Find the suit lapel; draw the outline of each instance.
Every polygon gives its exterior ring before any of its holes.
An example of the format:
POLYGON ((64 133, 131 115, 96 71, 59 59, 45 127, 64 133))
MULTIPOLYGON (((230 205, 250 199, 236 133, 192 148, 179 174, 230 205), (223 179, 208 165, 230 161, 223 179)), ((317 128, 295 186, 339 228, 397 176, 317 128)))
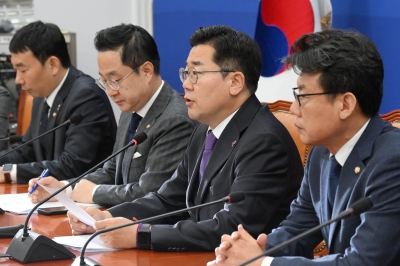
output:
MULTIPOLYGON (((359 177, 362 176, 365 166, 364 161, 371 156, 374 143, 376 139, 382 131, 384 121, 376 114, 370 121, 367 127, 356 144, 343 166, 336 193, 334 206, 332 212, 332 217, 336 217, 339 213, 349 207, 349 199, 354 186, 359 177), (355 171, 356 167, 359 167, 360 171, 355 171)), ((335 230, 338 230, 337 226, 341 222, 335 222, 331 224, 329 232, 329 246, 332 245, 335 230)))
MULTIPOLYGON (((216 176, 221 168, 222 168, 233 151, 239 145, 241 136, 242 136, 258 111, 261 105, 255 95, 252 95, 241 107, 224 129, 220 137, 215 145, 202 179, 199 186, 198 192, 195 199, 195 204, 197 205, 202 203, 204 198, 207 193, 211 180, 216 176)), ((198 165, 195 170, 197 177, 198 175, 198 165)), ((200 152, 200 159, 202 155, 202 151, 200 152)), ((204 142, 206 137, 204 132, 204 142)), ((197 209, 196 213, 196 217, 198 213, 197 209)))
MULTIPOLYGON (((122 148, 128 143, 126 142, 127 138, 128 130, 132 114, 133 113, 127 112, 123 112, 120 117, 117 134, 115 148, 116 146, 118 150, 122 148)), ((117 155, 115 159, 116 165, 116 174, 115 185, 124 184, 124 180, 126 179, 123 175, 123 170, 125 171, 126 169, 122 169, 123 165, 123 160, 127 158, 127 154, 126 156, 127 151, 126 151, 117 155)), ((116 151, 115 149, 114 152, 116 151)))
MULTIPOLYGON (((71 88, 72 88, 73 84, 79 76, 79 72, 75 68, 71 66, 68 74, 62 86, 58 92, 55 98, 50 110, 49 115, 46 131, 51 129, 56 126, 56 120, 60 124, 64 122, 57 120, 59 113, 62 107, 63 103, 68 95, 71 88)), ((46 151, 49 158, 53 158, 54 150, 52 149, 54 141, 55 136, 55 132, 45 135, 46 151)))
MULTIPOLYGON (((148 111, 139 124, 135 135, 139 133, 143 132, 147 134, 153 127, 156 122, 158 117, 163 113, 171 98, 173 93, 172 89, 168 83, 164 81, 164 84, 160 92, 148 111)), ((138 147, 134 146, 136 147, 130 148, 126 151, 123 161, 125 162, 122 164, 123 170, 123 181, 125 185, 128 179, 129 173, 131 166, 133 155, 137 151, 138 147)), ((126 139, 129 126, 130 122, 130 118, 124 131, 125 132, 124 139, 126 139)))

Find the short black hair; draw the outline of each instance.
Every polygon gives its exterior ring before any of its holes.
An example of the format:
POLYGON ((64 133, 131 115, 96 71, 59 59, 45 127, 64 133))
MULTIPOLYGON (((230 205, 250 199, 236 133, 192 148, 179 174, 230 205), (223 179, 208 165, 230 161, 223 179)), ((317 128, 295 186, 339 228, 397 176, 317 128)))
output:
POLYGON ((15 33, 9 45, 9 49, 11 53, 23 53, 30 50, 33 54, 41 63, 43 65, 49 57, 54 56, 58 58, 64 68, 70 67, 71 63, 65 39, 60 29, 57 25, 50 23, 44 23, 41 21, 36 21, 22 27, 15 33))
POLYGON ((378 113, 381 103, 383 95, 383 83, 384 73, 383 62, 376 46, 369 38, 355 31, 347 30, 332 29, 304 35, 297 40, 293 45, 291 49, 291 53, 283 62, 293 67, 296 72, 310 74, 321 73, 319 81, 324 91, 335 95, 343 93, 350 92, 354 94, 358 102, 363 113, 370 117, 378 113))
MULTIPOLYGON (((228 26, 218 25, 201 27, 193 33, 190 39, 190 43, 192 47, 199 45, 206 44, 211 45, 215 50, 212 60, 222 69, 239 71, 244 74, 246 86, 251 93, 255 93, 257 89, 258 83, 260 76, 262 64, 262 59, 260 50, 257 42, 250 37, 245 33, 237 31, 228 26)), ((224 78, 228 73, 222 72, 224 78)))
POLYGON ((130 67, 134 69, 147 61, 151 62, 154 67, 154 74, 160 74, 160 59, 156 43, 151 35, 146 30, 141 27, 130 24, 122 24, 120 25, 104 29, 98 32, 94 40, 95 47, 99 52, 110 51, 117 51, 122 48, 121 57, 122 64, 130 67))

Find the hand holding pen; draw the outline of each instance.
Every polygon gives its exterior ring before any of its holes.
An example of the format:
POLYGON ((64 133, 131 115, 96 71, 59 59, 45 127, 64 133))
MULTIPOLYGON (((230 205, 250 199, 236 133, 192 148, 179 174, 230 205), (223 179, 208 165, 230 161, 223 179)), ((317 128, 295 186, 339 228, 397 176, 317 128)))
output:
MULTIPOLYGON (((47 177, 50 173, 50 170, 49 169, 45 169, 41 174, 38 179, 37 181, 38 181, 42 179, 43 177, 47 177)), ((34 186, 32 188, 28 193, 28 195, 30 195, 37 189, 38 185, 38 183, 36 182, 34 186)))

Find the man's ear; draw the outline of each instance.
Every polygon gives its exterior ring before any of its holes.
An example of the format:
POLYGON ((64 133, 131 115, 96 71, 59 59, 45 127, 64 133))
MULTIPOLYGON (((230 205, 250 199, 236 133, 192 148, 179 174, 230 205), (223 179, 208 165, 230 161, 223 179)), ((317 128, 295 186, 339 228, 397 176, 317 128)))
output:
POLYGON ((142 67, 142 70, 145 74, 146 79, 151 79, 154 73, 154 66, 151 62, 147 61, 146 62, 142 64, 141 69, 142 67))
POLYGON ((344 120, 345 119, 352 115, 357 105, 357 100, 354 94, 349 92, 347 92, 340 96, 341 97, 341 101, 340 118, 344 120))
POLYGON ((230 94, 233 96, 239 95, 242 90, 244 90, 245 84, 245 78, 243 73, 241 72, 235 72, 231 73, 228 73, 228 77, 231 76, 230 79, 231 83, 230 90, 230 94))
POLYGON ((62 66, 60 61, 57 57, 53 56, 50 56, 47 60, 48 64, 48 68, 49 67, 52 74, 52 75, 56 75, 59 71, 61 67, 62 66))

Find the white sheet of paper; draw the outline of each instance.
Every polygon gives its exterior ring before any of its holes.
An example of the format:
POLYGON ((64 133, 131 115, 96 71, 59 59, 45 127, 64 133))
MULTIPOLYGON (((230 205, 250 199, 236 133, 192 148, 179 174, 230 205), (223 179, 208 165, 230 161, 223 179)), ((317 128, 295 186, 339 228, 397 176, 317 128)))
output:
MULTIPOLYGON (((70 236, 54 237, 53 240, 58 243, 68 247, 72 249, 80 251, 82 247, 83 247, 87 240, 91 235, 82 235, 78 236, 70 236)), ((100 240, 99 236, 96 236, 95 238, 91 240, 86 249, 86 252, 111 251, 116 250, 118 249, 116 249, 106 247, 102 241, 100 240)))
MULTIPOLYGON (((63 192, 61 192, 54 197, 63 205, 75 216, 82 222, 90 226, 93 226, 95 222, 94 218, 92 217, 86 212, 76 203, 71 199, 63 192)), ((45 190, 51 194, 52 194, 59 189, 43 186, 41 185, 45 190)))
MULTIPOLYGON (((28 198, 28 193, 20 193, 16 194, 8 194, 0 195, 0 207, 4 210, 12 213, 19 214, 28 214, 31 210, 36 204, 31 203, 29 196, 28 198)), ((39 207, 44 208, 57 207, 61 207, 64 205, 60 202, 46 202, 39 207)))

